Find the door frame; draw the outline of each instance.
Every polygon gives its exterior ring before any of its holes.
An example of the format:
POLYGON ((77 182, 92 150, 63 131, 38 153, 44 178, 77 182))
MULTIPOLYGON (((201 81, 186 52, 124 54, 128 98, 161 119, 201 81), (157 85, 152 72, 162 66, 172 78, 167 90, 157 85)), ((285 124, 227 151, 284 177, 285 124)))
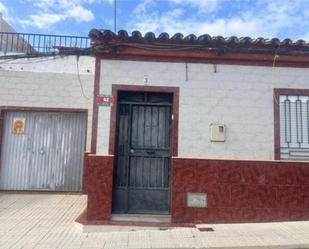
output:
MULTIPOLYGON (((112 90, 113 104, 111 108, 110 124, 109 145, 109 155, 115 155, 116 150, 117 138, 116 132, 117 120, 118 98, 118 94, 120 91, 133 92, 139 92, 162 93, 168 93, 172 94, 173 98, 172 103, 172 112, 173 118, 172 118, 171 141, 171 149, 170 172, 170 176, 168 200, 169 205, 169 213, 171 213, 172 207, 171 208, 172 200, 172 192, 173 166, 173 162, 172 158, 178 156, 178 134, 179 112, 179 87, 173 87, 153 86, 131 85, 120 85, 112 84, 112 90)), ((114 162, 113 167, 115 170, 115 164, 116 160, 114 156, 114 162)), ((113 189, 114 187, 114 183, 112 183, 113 189)), ((113 193, 112 196, 113 199, 113 193)), ((113 202, 113 200, 110 201, 113 202)))

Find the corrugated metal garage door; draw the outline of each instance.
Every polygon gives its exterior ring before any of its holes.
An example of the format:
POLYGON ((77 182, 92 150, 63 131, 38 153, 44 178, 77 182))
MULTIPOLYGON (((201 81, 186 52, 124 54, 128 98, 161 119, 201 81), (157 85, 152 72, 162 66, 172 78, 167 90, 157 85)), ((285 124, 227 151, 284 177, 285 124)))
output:
POLYGON ((86 113, 80 113, 37 112, 22 111, 6 111, 4 118, 4 129, 2 145, 0 176, 0 189, 5 190, 35 190, 58 191, 80 191, 82 187, 82 171, 86 126, 86 113), (18 119, 24 121, 24 132, 21 134, 15 134, 12 130, 13 123, 18 119))

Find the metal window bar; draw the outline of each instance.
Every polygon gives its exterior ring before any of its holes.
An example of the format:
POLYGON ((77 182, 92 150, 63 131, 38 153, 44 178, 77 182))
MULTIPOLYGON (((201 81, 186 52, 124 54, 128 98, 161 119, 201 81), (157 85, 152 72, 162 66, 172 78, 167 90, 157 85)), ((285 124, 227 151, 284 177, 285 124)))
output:
POLYGON ((301 147, 301 145, 303 142, 303 135, 302 118, 302 103, 298 96, 297 95, 296 106, 296 122, 297 140, 298 144, 299 142, 299 147, 301 147))
POLYGON ((285 124, 285 140, 288 145, 291 141, 291 109, 290 100, 286 99, 284 102, 284 110, 285 118, 284 116, 285 124))
POLYGON ((307 100, 306 105, 307 119, 307 131, 308 131, 307 135, 308 139, 308 144, 309 142, 309 100, 307 100))
POLYGON ((52 35, 29 33, 20 33, 4 32, 0 32, 0 51, 1 55, 8 56, 16 55, 31 56, 58 55, 56 54, 89 54, 90 43, 90 39, 88 37, 76 36, 56 35, 52 35))
POLYGON ((298 160, 309 160, 309 96, 299 95, 282 95, 282 99, 280 103, 281 108, 280 121, 282 125, 281 131, 282 141, 280 148, 281 159, 298 160))

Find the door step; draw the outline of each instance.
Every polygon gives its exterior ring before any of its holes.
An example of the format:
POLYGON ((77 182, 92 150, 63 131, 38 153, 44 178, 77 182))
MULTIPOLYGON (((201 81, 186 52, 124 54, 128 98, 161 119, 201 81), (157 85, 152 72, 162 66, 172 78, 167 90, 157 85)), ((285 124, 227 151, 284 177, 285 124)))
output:
POLYGON ((117 222, 136 222, 155 223, 171 223, 171 215, 162 215, 136 214, 113 214, 111 220, 117 222))
POLYGON ((127 231, 150 230, 164 230, 173 229, 177 227, 188 227, 192 228, 196 226, 194 224, 178 223, 171 223, 171 215, 157 215, 123 214, 112 214, 112 220, 107 221, 101 220, 94 220, 88 221, 86 215, 85 210, 77 219, 75 222, 76 227, 83 232, 114 232, 127 231))
MULTIPOLYGON (((118 224, 118 222, 112 222, 108 224, 103 225, 84 225, 80 223, 76 222, 75 223, 75 227, 79 230, 84 233, 107 232, 128 232, 135 231, 156 230, 161 231, 173 229, 176 227, 168 226, 166 223, 165 227, 162 223, 160 226, 153 223, 144 223, 122 224, 118 224)), ((158 224, 160 223, 155 223, 158 224)))

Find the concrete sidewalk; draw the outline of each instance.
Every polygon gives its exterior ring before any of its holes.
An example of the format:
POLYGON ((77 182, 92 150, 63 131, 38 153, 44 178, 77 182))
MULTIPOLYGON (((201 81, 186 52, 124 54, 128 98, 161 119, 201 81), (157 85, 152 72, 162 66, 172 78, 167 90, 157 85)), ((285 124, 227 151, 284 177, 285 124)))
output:
POLYGON ((14 194, 0 193, 0 249, 13 248, 21 248, 25 249, 32 248, 44 249, 51 248, 62 248, 66 249, 77 248, 100 248, 104 249, 111 248, 119 249, 126 248, 202 248, 309 248, 309 222, 293 222, 271 223, 247 224, 226 224, 216 225, 208 224, 207 227, 213 228, 214 232, 201 232, 195 228, 177 228, 165 230, 150 230, 128 231, 96 233, 83 233, 76 226, 74 221, 86 206, 86 196, 76 195, 34 194, 14 194))

